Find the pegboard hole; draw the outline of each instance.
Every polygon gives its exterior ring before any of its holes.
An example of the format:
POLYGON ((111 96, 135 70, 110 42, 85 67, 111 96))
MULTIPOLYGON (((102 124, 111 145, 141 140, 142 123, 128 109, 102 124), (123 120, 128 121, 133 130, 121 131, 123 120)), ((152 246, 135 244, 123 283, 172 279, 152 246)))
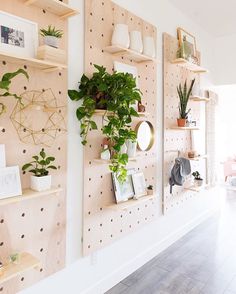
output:
POLYGON ((21 236, 21 239, 24 239, 25 237, 25 235, 23 233, 21 236))
POLYGON ((44 249, 42 248, 40 248, 40 252, 43 252, 44 249))
POLYGON ((22 283, 24 281, 24 277, 22 277, 21 279, 22 283))
POLYGON ((2 286, 0 289, 0 291, 1 293, 4 289, 2 286))
POLYGON ((0 222, 2 225, 4 223, 4 219, 1 219, 0 222))
POLYGON ((0 242, 0 246, 3 246, 4 244, 4 242, 0 242))

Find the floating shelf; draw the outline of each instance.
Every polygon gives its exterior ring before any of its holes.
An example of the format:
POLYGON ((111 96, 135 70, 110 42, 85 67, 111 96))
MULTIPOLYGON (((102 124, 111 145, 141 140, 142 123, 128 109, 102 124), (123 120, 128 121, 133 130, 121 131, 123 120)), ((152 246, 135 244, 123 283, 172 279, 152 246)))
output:
POLYGON ((27 6, 33 5, 48 11, 54 14, 59 16, 61 18, 65 18, 70 17, 79 13, 79 11, 62 2, 58 0, 26 0, 25 3, 26 7, 27 6))
POLYGON ((23 194, 24 195, 15 197, 7 198, 0 200, 0 206, 1 206, 5 205, 19 202, 24 201, 31 199, 37 198, 54 194, 58 194, 63 190, 60 188, 52 188, 52 189, 40 192, 32 191, 34 190, 28 189, 23 191, 23 194))
MULTIPOLYGON (((111 160, 96 159, 94 159, 94 163, 95 162, 99 164, 110 164, 111 162, 111 160)), ((129 158, 129 162, 133 162, 137 161, 138 158, 137 157, 131 158, 133 157, 129 158)))
POLYGON ((179 131, 183 130, 181 131, 186 130, 201 130, 197 127, 182 127, 174 126, 169 129, 176 130, 181 130, 179 131))
POLYGON ((20 260, 19 264, 10 263, 4 266, 4 273, 1 277, 0 275, 0 284, 1 284, 8 281, 13 278, 17 277, 17 276, 22 274, 27 271, 33 269, 35 269, 40 266, 41 263, 40 262, 37 258, 32 255, 28 253, 23 253, 21 254, 20 255, 20 260))
POLYGON ((201 192, 203 190, 208 188, 208 185, 204 185, 199 187, 192 186, 184 188, 185 190, 197 192, 201 192))
POLYGON ((170 62, 173 64, 175 64, 186 68, 187 69, 196 73, 204 73, 208 72, 208 70, 202 67, 192 63, 182 58, 177 58, 179 59, 176 59, 170 62))
POLYGON ((209 98, 198 96, 191 96, 190 99, 191 101, 200 102, 208 102, 211 100, 209 98))
MULTIPOLYGON (((113 113, 106 110, 104 110, 96 109, 94 113, 97 117, 98 116, 111 115, 113 113)), ((141 117, 147 117, 149 114, 150 113, 144 112, 138 112, 140 118, 141 117)))
POLYGON ((189 157, 187 158, 191 161, 199 161, 203 159, 205 159, 209 156, 205 155, 200 155, 202 156, 193 157, 195 158, 189 158, 189 157))
POLYGON ((117 211, 130 209, 132 207, 137 205, 141 203, 146 203, 144 202, 152 201, 157 196, 153 195, 149 195, 141 197, 137 200, 133 199, 120 203, 116 204, 115 203, 111 205, 105 207, 108 209, 111 209, 117 211))
POLYGON ((17 55, 9 54, 4 52, 0 52, 0 58, 7 62, 17 64, 31 66, 39 69, 46 72, 49 72, 57 70, 66 69, 67 67, 68 66, 64 64, 60 64, 48 61, 32 58, 22 57, 17 55))
POLYGON ((157 60, 148 56, 144 55, 130 49, 124 48, 120 46, 116 45, 112 45, 112 46, 105 47, 104 50, 106 52, 115 55, 123 56, 124 57, 129 58, 138 63, 150 61, 155 62, 157 62, 157 60))

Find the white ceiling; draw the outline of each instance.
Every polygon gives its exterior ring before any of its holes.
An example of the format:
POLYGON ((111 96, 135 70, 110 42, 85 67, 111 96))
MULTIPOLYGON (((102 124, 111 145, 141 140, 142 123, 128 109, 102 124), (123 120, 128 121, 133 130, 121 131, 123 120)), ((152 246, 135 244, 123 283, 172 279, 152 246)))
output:
POLYGON ((207 31, 217 37, 228 35, 236 33, 236 0, 176 0, 168 0, 173 4, 185 14, 186 14, 205 29, 207 31))

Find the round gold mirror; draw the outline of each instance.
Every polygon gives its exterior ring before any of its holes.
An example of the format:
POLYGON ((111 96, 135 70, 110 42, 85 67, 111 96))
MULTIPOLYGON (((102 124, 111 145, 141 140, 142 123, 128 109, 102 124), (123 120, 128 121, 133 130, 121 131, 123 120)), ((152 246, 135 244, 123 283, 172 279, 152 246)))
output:
POLYGON ((142 151, 147 151, 151 149, 154 143, 154 128, 152 124, 148 121, 143 121, 139 123, 138 124, 135 129, 135 130, 137 134, 137 139, 138 149, 142 151))

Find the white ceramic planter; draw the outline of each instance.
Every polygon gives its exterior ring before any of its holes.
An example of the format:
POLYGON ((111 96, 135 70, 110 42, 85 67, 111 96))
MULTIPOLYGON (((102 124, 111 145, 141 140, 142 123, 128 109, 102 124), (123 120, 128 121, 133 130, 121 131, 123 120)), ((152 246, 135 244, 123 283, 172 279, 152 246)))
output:
POLYGON ((42 191, 49 190, 51 187, 51 175, 46 176, 42 177, 31 176, 31 189, 35 191, 41 192, 42 191))
POLYGON ((201 187, 203 184, 203 180, 198 180, 194 179, 194 186, 197 187, 201 187))
POLYGON ((154 38, 149 36, 147 36, 143 38, 143 54, 148 56, 152 58, 155 58, 156 56, 156 50, 154 38))
POLYGON ((135 157, 136 155, 137 145, 137 141, 133 142, 131 141, 133 140, 126 140, 127 151, 128 157, 135 157))
POLYGON ((112 37, 112 42, 111 40, 112 45, 118 45, 125 48, 129 48, 130 42, 128 27, 126 24, 116 24, 114 28, 114 29, 112 37))
POLYGON ((44 44, 49 46, 51 47, 58 48, 59 46, 59 39, 53 36, 45 36, 44 39, 44 44))
POLYGON ((140 31, 131 31, 130 34, 130 49, 131 49, 139 53, 142 53, 143 51, 143 46, 142 35, 140 31))

